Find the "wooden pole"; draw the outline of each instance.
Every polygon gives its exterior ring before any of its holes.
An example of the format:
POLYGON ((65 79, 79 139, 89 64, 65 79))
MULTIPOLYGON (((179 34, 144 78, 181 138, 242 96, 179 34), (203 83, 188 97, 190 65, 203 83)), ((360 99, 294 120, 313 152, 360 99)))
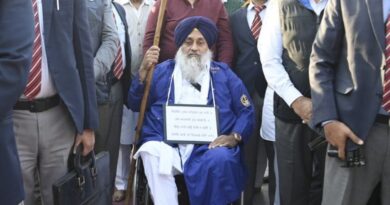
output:
MULTIPOLYGON (((144 119, 144 116, 146 108, 148 98, 155 65, 152 65, 147 74, 144 93, 141 103, 137 124, 135 137, 130 156, 131 161, 130 166, 128 181, 126 193, 126 197, 125 204, 130 205, 130 202, 133 197, 133 184, 135 173, 135 169, 136 161, 133 157, 137 150, 137 145, 139 141, 144 119)), ((168 0, 161 0, 156 28, 153 44, 155 46, 159 46, 159 43, 161 34, 161 30, 165 13, 166 5, 168 0)))

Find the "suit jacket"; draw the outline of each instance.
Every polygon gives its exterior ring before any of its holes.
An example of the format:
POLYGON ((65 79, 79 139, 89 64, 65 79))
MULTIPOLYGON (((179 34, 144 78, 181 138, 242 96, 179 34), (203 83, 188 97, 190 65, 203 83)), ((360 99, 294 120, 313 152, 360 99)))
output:
POLYGON ((119 41, 114 19, 110 0, 87 0, 88 13, 88 21, 90 25, 90 30, 89 32, 91 37, 93 54, 94 56, 94 67, 96 88, 97 100, 99 104, 107 103, 109 100, 111 85, 107 76, 116 57, 119 41))
POLYGON ((33 39, 34 39, 32 9, 31 0, 14 0, 10 1, 4 0, 0 0, 0 26, 1 30, 0 35, 0 127, 0 154, 1 158, 0 163, 0 203, 5 204, 14 205, 20 203, 24 198, 23 186, 19 160, 14 137, 12 121, 12 107, 22 93, 26 84, 31 62, 33 39))
MULTIPOLYGON (((124 25, 125 33, 125 46, 126 64, 123 75, 121 79, 123 91, 123 99, 124 105, 128 106, 127 105, 127 96, 129 88, 131 84, 131 47, 129 35, 128 30, 128 26, 126 18, 126 13, 124 8, 119 4, 115 2, 112 3, 119 14, 120 18, 124 25)), ((113 70, 112 68, 111 71, 113 70)))
POLYGON ((49 71, 55 87, 57 91, 72 117, 76 128, 79 133, 86 128, 96 129, 98 124, 96 96, 95 91, 93 69, 93 56, 89 31, 89 25, 87 19, 86 1, 72 0, 63 1, 47 0, 42 5, 43 12, 44 32, 43 31, 49 71), (57 2, 59 8, 57 11, 57 2))
MULTIPOLYGON (((313 46, 311 61, 309 72, 313 106, 313 115, 311 126, 316 127, 320 126, 322 122, 334 119, 344 122, 356 135, 364 140, 373 124, 376 116, 380 108, 382 95, 381 70, 385 65, 384 49, 385 47, 385 36, 382 6, 382 0, 357 0, 353 2, 338 0, 330 0, 325 11, 323 19, 313 46)), ((349 147, 354 146, 350 143, 349 147)))
POLYGON ((244 83, 249 93, 253 96, 253 93, 257 91, 260 97, 264 97, 265 92, 267 85, 262 69, 259 53, 257 49, 257 42, 254 38, 252 34, 249 26, 247 22, 247 8, 245 7, 239 9, 230 16, 231 31, 232 31, 234 45, 235 47, 235 54, 233 70, 240 77, 244 83))

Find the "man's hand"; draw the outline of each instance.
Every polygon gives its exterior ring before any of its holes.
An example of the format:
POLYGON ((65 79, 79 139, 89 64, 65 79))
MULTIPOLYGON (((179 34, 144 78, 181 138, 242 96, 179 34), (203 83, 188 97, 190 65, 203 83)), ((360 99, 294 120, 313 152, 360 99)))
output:
POLYGON ((302 96, 300 97, 299 97, 295 100, 293 102, 291 105, 291 106, 296 114, 302 119, 304 123, 306 123, 311 120, 312 114, 312 103, 311 99, 303 96, 302 96))
POLYGON ((143 82, 145 80, 147 73, 151 68, 153 65, 157 64, 159 57, 160 48, 156 46, 151 46, 146 52, 140 67, 139 72, 140 80, 143 82))
POLYGON ((324 130, 325 136, 328 142, 335 147, 338 148, 338 155, 340 159, 345 160, 345 150, 346 142, 348 138, 352 140, 355 143, 359 145, 363 145, 364 142, 359 138, 351 131, 349 127, 348 127, 343 123, 339 121, 333 121, 324 125, 324 130))
POLYGON ((218 137, 212 142, 209 145, 209 149, 213 149, 213 148, 225 146, 228 147, 235 147, 238 143, 238 141, 234 138, 233 134, 229 134, 231 135, 222 135, 218 137))
POLYGON ((75 153, 75 150, 82 142, 83 146, 83 151, 82 155, 85 156, 91 152, 94 148, 95 140, 94 131, 89 129, 85 129, 82 134, 77 134, 76 141, 75 139, 75 144, 73 153, 75 153))

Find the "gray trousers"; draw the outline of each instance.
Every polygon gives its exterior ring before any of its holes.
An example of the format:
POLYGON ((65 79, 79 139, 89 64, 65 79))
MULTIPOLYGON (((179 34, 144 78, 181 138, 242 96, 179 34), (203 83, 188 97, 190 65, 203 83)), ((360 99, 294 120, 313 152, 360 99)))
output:
POLYGON ((121 82, 119 82, 112 86, 110 94, 110 99, 109 103, 103 104, 98 106, 99 122, 99 126, 95 134, 95 152, 98 153, 102 151, 108 151, 110 155, 110 170, 111 184, 113 187, 115 177, 119 150, 120 140, 121 124, 122 120, 123 104, 123 98, 121 82))
POLYGON ((365 142, 366 167, 346 168, 341 167, 344 163, 337 158, 327 157, 326 160, 325 174, 323 198, 322 205, 366 205, 373 191, 378 184, 381 183, 380 192, 381 190, 381 201, 383 205, 390 205, 390 129, 389 125, 383 124, 375 123, 370 132, 365 142))
POLYGON ((277 118, 275 119, 276 127, 276 143, 275 141, 279 176, 279 183, 280 199, 281 205, 319 205, 321 202, 324 166, 326 147, 321 148, 313 153, 309 148, 308 143, 316 137, 318 137, 307 125, 300 123, 287 123, 277 118))
POLYGON ((37 183, 36 179, 39 179, 39 194, 44 205, 53 205, 52 184, 61 177, 67 173, 67 162, 76 134, 76 129, 66 109, 62 104, 46 111, 37 113, 32 113, 28 111, 20 110, 14 110, 13 116, 14 124, 14 128, 17 146, 20 159, 24 183, 25 194, 24 205, 33 205, 35 202, 34 190, 37 183))

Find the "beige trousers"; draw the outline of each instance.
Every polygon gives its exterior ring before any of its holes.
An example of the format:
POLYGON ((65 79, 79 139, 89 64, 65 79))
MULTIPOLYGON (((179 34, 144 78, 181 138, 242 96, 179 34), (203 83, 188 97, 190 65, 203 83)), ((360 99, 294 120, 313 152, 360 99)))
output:
POLYGON ((67 173, 67 162, 69 154, 75 138, 76 130, 74 125, 64 105, 60 105, 46 111, 37 113, 33 113, 23 110, 15 110, 13 115, 15 136, 23 175, 24 187, 26 194, 24 202, 25 205, 33 205, 35 201, 34 190, 37 178, 39 179, 40 196, 44 205, 53 205, 52 184, 61 177, 67 173), (34 177, 35 173, 38 177, 34 177))

